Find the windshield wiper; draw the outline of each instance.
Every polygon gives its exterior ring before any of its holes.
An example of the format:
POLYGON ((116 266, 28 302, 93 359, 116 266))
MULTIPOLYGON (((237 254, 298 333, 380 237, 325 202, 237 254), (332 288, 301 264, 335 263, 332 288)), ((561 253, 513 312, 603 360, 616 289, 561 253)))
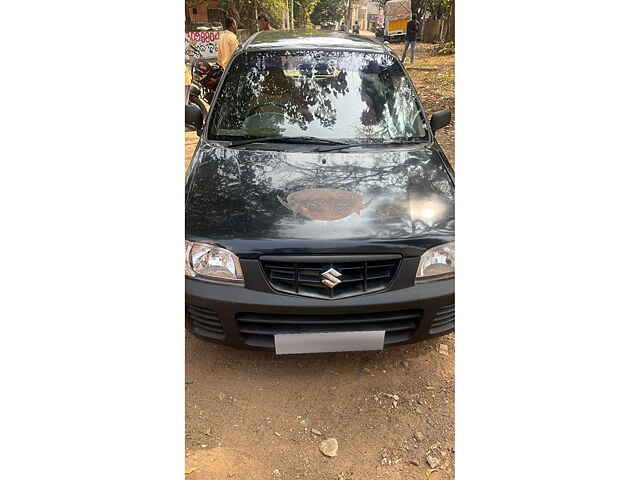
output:
POLYGON ((407 145, 420 143, 424 143, 426 140, 407 140, 403 141, 395 141, 372 143, 373 142, 351 143, 346 143, 342 145, 335 146, 324 148, 319 148, 313 150, 319 152, 326 152, 344 149, 354 147, 369 147, 382 146, 407 145))
POLYGON ((269 136, 265 137, 257 137, 245 140, 233 141, 228 147, 234 147, 253 143, 274 142, 284 143, 305 144, 337 145, 341 146, 345 146, 349 145, 345 142, 314 137, 308 136, 285 137, 281 136, 269 136))

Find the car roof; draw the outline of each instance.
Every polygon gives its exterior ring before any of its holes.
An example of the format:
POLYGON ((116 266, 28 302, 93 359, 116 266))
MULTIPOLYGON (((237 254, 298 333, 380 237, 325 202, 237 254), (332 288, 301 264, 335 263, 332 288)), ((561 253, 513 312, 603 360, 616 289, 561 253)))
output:
POLYGON ((318 30, 300 30, 286 31, 273 30, 259 32, 250 37, 243 45, 242 49, 249 52, 258 51, 285 50, 345 50, 384 53, 389 52, 382 43, 364 36, 354 35, 336 31, 318 30))

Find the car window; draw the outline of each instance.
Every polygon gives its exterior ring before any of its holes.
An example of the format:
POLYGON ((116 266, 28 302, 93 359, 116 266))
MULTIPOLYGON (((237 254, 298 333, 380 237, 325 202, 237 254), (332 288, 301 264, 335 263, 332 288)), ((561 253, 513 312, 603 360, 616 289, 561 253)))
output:
POLYGON ((216 103, 209 126, 209 138, 226 139, 260 136, 310 136, 322 138, 371 142, 408 139, 427 135, 415 93, 397 60, 388 54, 355 52, 300 51, 286 52, 243 53, 232 62, 216 103))

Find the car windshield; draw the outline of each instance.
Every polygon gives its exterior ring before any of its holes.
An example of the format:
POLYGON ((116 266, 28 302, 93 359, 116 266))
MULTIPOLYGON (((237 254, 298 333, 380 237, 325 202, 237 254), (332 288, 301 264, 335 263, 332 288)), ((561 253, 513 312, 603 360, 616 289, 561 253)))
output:
POLYGON ((236 58, 231 64, 213 111, 208 134, 209 138, 227 140, 265 136, 305 136, 326 139, 376 143, 392 140, 406 140, 425 137, 427 133, 415 93, 397 60, 388 54, 338 51, 289 51, 283 52, 245 53, 236 58))

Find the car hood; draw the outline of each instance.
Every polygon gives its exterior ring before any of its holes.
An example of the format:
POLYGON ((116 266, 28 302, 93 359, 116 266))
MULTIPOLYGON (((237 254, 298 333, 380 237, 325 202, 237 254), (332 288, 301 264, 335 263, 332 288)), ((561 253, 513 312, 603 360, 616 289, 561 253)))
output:
POLYGON ((233 149, 202 143, 194 158, 187 178, 185 215, 187 236, 191 238, 226 239, 297 239, 318 241, 367 239, 382 240, 422 238, 426 236, 452 237, 454 232, 454 185, 438 154, 424 145, 398 150, 385 148, 359 153, 336 152, 318 153, 233 149))

